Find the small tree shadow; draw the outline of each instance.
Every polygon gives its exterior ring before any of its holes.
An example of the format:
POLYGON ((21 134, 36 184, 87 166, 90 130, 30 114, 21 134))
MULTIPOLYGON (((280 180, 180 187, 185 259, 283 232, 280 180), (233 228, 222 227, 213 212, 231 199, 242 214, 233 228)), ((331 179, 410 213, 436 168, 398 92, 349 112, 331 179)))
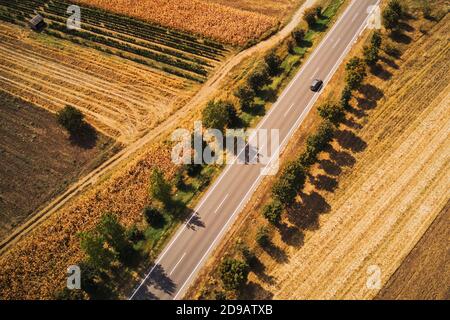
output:
POLYGON ((302 200, 301 202, 297 202, 291 207, 287 209, 288 220, 295 225, 301 229, 306 230, 316 230, 320 227, 319 222, 319 215, 327 212, 330 210, 330 206, 322 196, 314 191, 309 194, 302 193, 300 196, 302 200))
POLYGON ((195 231, 196 230, 200 228, 205 228, 205 223, 203 222, 198 214, 196 214, 188 221, 187 226, 187 228, 195 231))
POLYGON ((386 81, 392 78, 393 74, 381 65, 380 64, 376 64, 376 65, 370 67, 370 70, 372 74, 385 81, 386 81))
POLYGON ((367 143, 357 136, 356 136, 354 132, 347 130, 341 130, 336 132, 336 139, 342 148, 350 150, 355 153, 358 153, 364 151, 367 147, 367 143))
POLYGON ((97 131, 90 124, 86 123, 85 122, 78 132, 74 133, 70 135, 70 139, 71 143, 80 147, 84 149, 91 149, 95 147, 98 139, 97 131))
POLYGON ((243 109, 243 111, 253 116, 264 116, 266 112, 265 109, 265 104, 261 103, 256 103, 258 104, 254 104, 252 107, 243 109))
POLYGON ((278 263, 281 264, 287 263, 289 261, 287 256, 285 252, 280 248, 271 242, 264 246, 263 249, 268 255, 278 263))
POLYGON ((329 153, 331 158, 338 166, 343 167, 352 167, 356 164, 356 160, 350 153, 343 151, 337 151, 333 149, 329 153))
POLYGON ((250 282, 246 284, 246 285, 239 295, 239 300, 272 300, 273 298, 273 293, 270 292, 266 290, 260 285, 254 282, 250 281, 250 282))
POLYGON ((364 84, 359 90, 359 92, 363 94, 365 97, 367 99, 371 101, 377 101, 381 100, 384 96, 384 95, 383 91, 376 87, 370 84, 364 84))
POLYGON ((311 183, 316 186, 319 190, 324 190, 329 192, 333 192, 338 187, 338 183, 336 179, 328 176, 326 175, 320 174, 316 176, 309 176, 310 178, 311 183))
POLYGON ((333 176, 337 176, 341 174, 342 170, 339 165, 332 161, 327 159, 325 159, 319 161, 319 166, 328 174, 333 176))
POLYGON ((282 241, 286 244, 297 248, 302 246, 304 243, 304 235, 303 233, 298 227, 294 226, 289 226, 283 223, 278 226, 278 227, 282 241))
POLYGON ((380 59, 380 61, 384 63, 390 67, 397 70, 399 69, 399 65, 393 60, 383 56, 381 56, 380 59))
POLYGON ((389 37, 395 42, 407 45, 408 43, 409 45, 412 41, 412 38, 404 33, 403 34, 402 30, 395 30, 390 33, 389 37))
POLYGON ((348 127, 356 130, 364 128, 363 127, 363 126, 355 121, 353 117, 349 118, 345 118, 341 123, 348 127))

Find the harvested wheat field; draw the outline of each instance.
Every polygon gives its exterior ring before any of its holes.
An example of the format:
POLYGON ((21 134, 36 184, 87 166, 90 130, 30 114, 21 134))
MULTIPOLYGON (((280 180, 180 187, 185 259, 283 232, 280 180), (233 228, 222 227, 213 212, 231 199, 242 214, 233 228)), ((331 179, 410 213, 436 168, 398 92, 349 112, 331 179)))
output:
POLYGON ((144 1, 124 0, 77 0, 76 2, 121 14, 123 14, 171 28, 195 34, 229 44, 242 46, 246 44, 250 41, 256 41, 272 29, 278 27, 278 19, 270 16, 255 12, 245 11, 204 0, 148 0, 144 1))
MULTIPOLYGON (((450 149, 450 47, 448 40, 449 17, 445 16, 440 22, 432 22, 419 18, 406 20, 402 37, 389 41, 403 52, 399 58, 384 52, 380 61, 352 103, 353 108, 336 135, 331 148, 323 154, 310 173, 307 184, 297 198, 297 204, 287 211, 282 226, 270 228, 271 245, 264 249, 254 243, 258 227, 267 224, 261 213, 261 209, 271 192, 272 179, 263 183, 236 225, 228 234, 224 243, 218 248, 187 296, 189 298, 213 298, 221 284, 217 267, 226 255, 243 259, 239 248, 244 244, 257 255, 248 283, 239 293, 239 298, 248 299, 373 299, 396 271, 432 224, 450 199, 450 149), (375 282, 378 270, 380 283, 375 282)), ((420 298, 443 296, 448 290, 448 283, 435 274, 433 288, 408 294, 399 289, 411 273, 403 271, 398 275, 391 293, 397 298, 415 297, 420 298)), ((322 103, 328 98, 339 98, 344 71, 343 65, 323 94, 322 103)), ((425 270, 438 272, 448 265, 448 254, 429 254, 427 258, 425 270)), ((303 128, 293 140, 283 156, 289 158, 303 152, 306 134, 303 128)), ((318 115, 310 114, 303 125, 313 127, 318 115)), ((360 55, 363 43, 358 43, 349 55, 360 55)), ((429 275, 420 276, 414 272, 414 277, 422 283, 429 275)), ((409 262, 404 268, 413 269, 414 265, 409 262)), ((422 264, 415 254, 414 263, 422 264)))
POLYGON ((75 106, 85 114, 88 121, 100 131, 125 144, 135 141, 183 105, 193 96, 199 85, 192 81, 160 72, 147 67, 104 55, 89 49, 56 40, 44 35, 36 35, 18 27, 1 23, 0 29, 0 81, 3 90, 53 112, 69 104, 75 106))
MULTIPOLYGON (((303 246, 290 257, 290 262, 275 269, 270 274, 276 279, 277 286, 263 285, 279 299, 369 299, 375 296, 379 290, 368 289, 367 284, 369 266, 380 267, 382 284, 386 283, 425 232, 449 199, 450 171, 450 155, 448 147, 450 136, 450 47, 447 40, 447 33, 450 22, 447 18, 402 56, 401 67, 402 72, 382 87, 380 81, 371 82, 370 92, 378 87, 385 95, 368 117, 368 121, 357 134, 357 140, 367 148, 362 153, 350 155, 357 161, 353 168, 347 169, 336 193, 325 198, 331 210, 321 219, 319 228, 307 235, 303 246)), ((342 149, 337 152, 348 153, 354 143, 352 135, 345 132, 337 139, 342 149)), ((361 106, 365 108, 364 102, 361 98, 361 106)))

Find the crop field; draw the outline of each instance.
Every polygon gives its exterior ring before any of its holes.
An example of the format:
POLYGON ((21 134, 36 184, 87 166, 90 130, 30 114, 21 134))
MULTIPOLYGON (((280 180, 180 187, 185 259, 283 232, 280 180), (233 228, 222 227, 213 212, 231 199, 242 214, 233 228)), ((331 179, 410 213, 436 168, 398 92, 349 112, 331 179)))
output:
POLYGON ((0 155, 0 240, 40 206, 51 199, 70 183, 99 164, 105 157, 109 157, 115 150, 113 141, 102 135, 97 135, 96 146, 81 146, 70 142, 64 130, 60 128, 54 116, 48 112, 14 97, 4 92, 0 91, 0 155))
POLYGON ((274 17, 255 12, 245 11, 204 0, 147 0, 143 1, 127 0, 78 0, 75 2, 126 15, 167 27, 191 33, 231 45, 242 46, 250 42, 256 41, 273 29, 278 27, 279 20, 274 17))
POLYGON ((135 141, 186 103, 206 80, 227 57, 235 52, 216 42, 112 13, 89 7, 82 7, 82 30, 69 30, 66 26, 68 1, 51 1, 37 0, 15 1, 0 0, 0 20, 26 26, 26 22, 35 12, 45 16, 47 26, 42 34, 37 34, 2 23, 0 27, 0 80, 7 91, 52 111, 59 110, 63 104, 71 104, 83 111, 90 122, 100 131, 126 144, 135 141))
MULTIPOLYGON (((425 20, 411 5, 413 16, 405 22, 403 35, 398 38, 382 40, 400 51, 398 57, 385 48, 377 67, 371 72, 363 87, 352 101, 352 109, 337 133, 331 147, 323 154, 308 176, 308 182, 297 198, 297 205, 285 213, 280 227, 270 227, 270 244, 265 249, 255 243, 258 226, 268 225, 261 213, 273 183, 270 179, 263 183, 222 245, 216 251, 197 281, 186 298, 211 298, 220 283, 217 267, 225 256, 243 258, 239 248, 245 245, 257 255, 248 281, 237 297, 244 299, 373 299, 386 286, 379 298, 425 298, 448 297, 448 275, 442 273, 448 266, 448 240, 444 215, 448 217, 450 174, 450 155, 448 146, 450 139, 450 47, 448 40, 449 16, 444 14, 434 21, 425 20), (366 286, 374 268, 380 271, 381 287, 366 286)), ((340 98, 345 69, 342 65, 321 98, 321 102, 340 98)), ((308 135, 307 128, 297 134, 283 156, 290 159, 304 150, 304 141, 308 135)), ((304 126, 314 127, 318 116, 311 113, 305 121, 304 126)), ((360 41, 349 56, 359 55, 363 45, 360 41)))
POLYGON ((185 103, 194 94, 199 85, 190 80, 167 74, 117 58, 105 56, 95 51, 52 39, 45 35, 37 35, 12 25, 1 24, 0 29, 0 81, 2 89, 44 108, 54 112, 68 104, 72 105, 83 111, 88 121, 100 131, 126 144, 135 140, 150 130, 185 103))
POLYGON ((301 0, 263 0, 265 1, 257 0, 210 0, 210 2, 214 2, 223 5, 233 7, 238 9, 243 10, 260 13, 269 16, 275 17, 281 21, 289 17, 290 15, 301 2, 304 2, 301 0))

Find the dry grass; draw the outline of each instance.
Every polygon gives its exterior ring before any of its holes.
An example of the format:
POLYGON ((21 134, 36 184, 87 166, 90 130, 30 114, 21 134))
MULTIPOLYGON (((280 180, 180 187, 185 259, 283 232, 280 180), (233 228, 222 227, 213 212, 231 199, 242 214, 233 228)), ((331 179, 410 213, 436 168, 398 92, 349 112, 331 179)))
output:
MULTIPOLYGON (((298 198, 298 206, 286 215, 283 226, 272 233, 273 246, 268 250, 257 248, 254 240, 257 227, 266 223, 261 216, 261 207, 267 200, 273 180, 263 183, 239 221, 216 251, 193 288, 204 288, 200 290, 192 289, 188 297, 210 296, 217 286, 215 267, 223 256, 236 254, 236 239, 256 250, 259 263, 250 275, 248 284, 243 291, 241 298, 284 299, 334 299, 373 298, 379 290, 368 290, 366 286, 368 265, 378 265, 382 272, 382 284, 385 284, 428 228, 450 198, 448 187, 450 183, 448 142, 450 137, 449 98, 450 91, 448 29, 450 21, 447 17, 436 26, 422 19, 407 21, 413 28, 397 45, 408 49, 399 60, 385 54, 375 75, 371 75, 366 85, 353 103, 355 108, 341 128, 332 150, 321 157, 320 165, 314 166, 309 182, 298 198), (428 27, 429 32, 424 36, 419 30, 419 25, 428 27)), ((304 139, 318 121, 316 114, 311 114, 284 155, 285 161, 303 150, 304 139)), ((341 67, 322 99, 339 96, 344 71, 341 67)), ((360 53, 362 43, 354 48, 352 55, 360 53)), ((445 257, 434 255, 436 265, 445 257)))
POLYGON ((210 38, 224 43, 236 45, 244 45, 250 41, 257 40, 271 29, 277 26, 278 22, 276 18, 253 12, 245 11, 202 0, 149 0, 145 1, 125 0, 76 0, 80 3, 93 6, 117 13, 123 14, 167 27, 173 28, 210 38))

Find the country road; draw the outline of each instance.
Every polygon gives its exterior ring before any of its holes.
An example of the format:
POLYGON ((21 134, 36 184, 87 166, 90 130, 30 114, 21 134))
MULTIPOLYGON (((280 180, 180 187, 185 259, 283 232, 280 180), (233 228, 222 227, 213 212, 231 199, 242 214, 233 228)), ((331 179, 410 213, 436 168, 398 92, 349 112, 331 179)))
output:
MULTIPOLYGON (((181 299, 186 290, 209 255, 245 205, 263 178, 262 172, 266 165, 261 164, 247 165, 234 162, 227 165, 223 172, 196 207, 192 216, 178 231, 173 239, 161 254, 130 297, 130 299, 181 299)), ((278 129, 280 138, 280 152, 316 102, 320 94, 311 92, 309 86, 314 78, 322 79, 326 85, 341 63, 358 37, 367 25, 370 6, 377 4, 380 0, 354 0, 349 6, 282 94, 274 106, 261 122, 258 128, 267 130, 278 129)))

